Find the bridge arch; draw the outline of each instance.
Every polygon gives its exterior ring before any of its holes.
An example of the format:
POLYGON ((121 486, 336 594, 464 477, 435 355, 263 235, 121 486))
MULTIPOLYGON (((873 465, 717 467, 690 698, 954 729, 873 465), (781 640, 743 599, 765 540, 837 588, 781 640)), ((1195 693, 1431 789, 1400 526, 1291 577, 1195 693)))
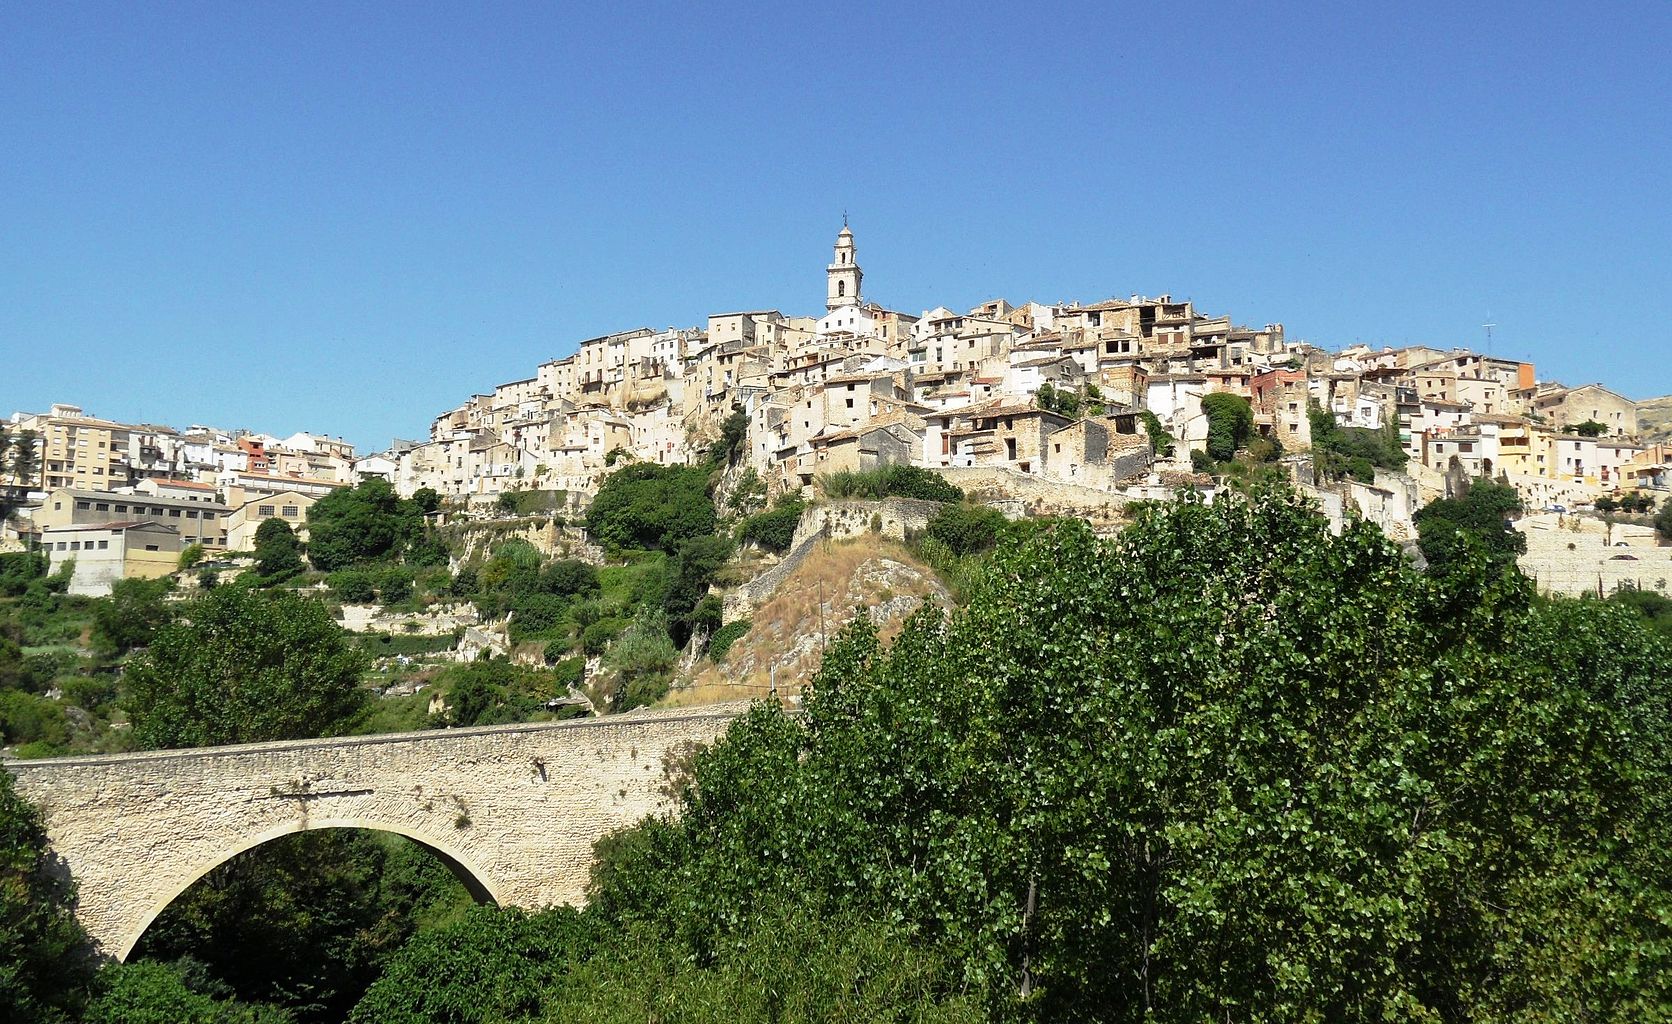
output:
POLYGON ((743 708, 732 705, 601 719, 25 761, 5 761, 20 794, 41 809, 53 864, 77 886, 77 917, 105 954, 124 959, 160 913, 196 881, 232 856, 287 834, 325 828, 359 828, 402 835, 437 853, 476 892, 502 906, 537 907, 585 902, 595 841, 609 833, 670 808, 668 778, 692 749, 716 739, 743 708))
POLYGON ((124 933, 106 938, 103 951, 125 962, 146 931, 161 913, 216 868, 242 854, 285 836, 325 829, 351 829, 400 835, 419 844, 445 864, 477 901, 503 905, 504 899, 488 874, 472 864, 470 857, 454 844, 409 827, 376 820, 349 816, 323 819, 311 818, 293 820, 229 844, 224 853, 202 860, 171 879, 167 887, 145 897, 144 910, 124 933))

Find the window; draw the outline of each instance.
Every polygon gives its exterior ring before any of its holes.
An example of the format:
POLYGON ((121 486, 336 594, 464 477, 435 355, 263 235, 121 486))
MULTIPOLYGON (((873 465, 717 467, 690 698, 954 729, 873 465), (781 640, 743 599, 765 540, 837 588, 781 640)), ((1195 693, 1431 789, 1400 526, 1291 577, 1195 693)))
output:
POLYGON ((109 540, 100 540, 97 545, 99 550, 107 550, 109 546, 109 540))
POLYGON ((291 505, 286 505, 281 507, 281 516, 287 518, 297 518, 299 513, 299 506, 291 505))
POLYGON ((157 507, 153 506, 150 511, 152 516, 162 516, 165 510, 161 507, 157 507))
POLYGON ((78 500, 75 506, 77 510, 89 510, 91 507, 91 503, 84 500, 78 500))
POLYGON ((67 542, 63 541, 58 541, 56 544, 56 549, 62 551, 67 549, 67 542))
POLYGON ((158 551, 160 546, 153 544, 145 545, 144 550, 149 551, 158 551))
POLYGON ((76 551, 81 549, 81 541, 71 541, 70 544, 70 550, 76 551))
POLYGON ((120 512, 128 512, 128 505, 119 503, 115 505, 115 511, 120 512))
POLYGON ((842 297, 845 296, 845 281, 838 280, 838 297, 842 297))
POLYGON ((173 518, 181 518, 181 509, 170 509, 167 514, 173 518))
POLYGON ((258 506, 258 515, 265 517, 273 517, 276 513, 276 506, 272 504, 263 504, 258 506))
POLYGON ((94 510, 101 511, 109 511, 109 503, 104 502, 100 502, 94 504, 94 510))

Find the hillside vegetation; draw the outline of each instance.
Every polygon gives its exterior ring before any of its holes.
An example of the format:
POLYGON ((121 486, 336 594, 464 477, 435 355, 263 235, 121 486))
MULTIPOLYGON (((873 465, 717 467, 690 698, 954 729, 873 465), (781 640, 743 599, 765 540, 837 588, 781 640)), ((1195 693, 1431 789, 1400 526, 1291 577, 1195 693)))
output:
POLYGON ((1639 432, 1645 441, 1650 443, 1672 441, 1672 394, 1637 403, 1637 411, 1639 432))

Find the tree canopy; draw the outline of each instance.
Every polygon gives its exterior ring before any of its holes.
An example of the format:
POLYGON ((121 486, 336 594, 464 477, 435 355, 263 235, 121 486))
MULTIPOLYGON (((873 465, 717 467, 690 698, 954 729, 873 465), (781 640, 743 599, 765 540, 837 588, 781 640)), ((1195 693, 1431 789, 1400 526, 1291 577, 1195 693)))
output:
POLYGON ((966 610, 920 613, 889 648, 879 643, 864 615, 829 653, 800 720, 761 706, 695 761, 678 820, 649 822, 613 843, 598 877, 594 906, 609 920, 676 939, 700 962, 724 955, 758 922, 791 906, 892 922, 959 968, 964 983, 1005 1013, 1038 1020, 1641 1020, 1662 1015, 1672 999, 1671 894, 1663 862, 1671 836, 1666 643, 1644 631, 1628 610, 1594 602, 1536 602, 1529 583, 1473 552, 1422 575, 1374 528, 1353 521, 1335 538, 1312 509, 1282 494, 1145 508, 1120 538, 1100 542, 1082 522, 1064 522, 1001 548, 966 610))
POLYGON ((636 463, 617 470, 606 478, 587 511, 587 528, 609 548, 661 549, 671 554, 688 538, 714 534, 717 514, 710 495, 709 468, 636 463))
POLYGON ((358 685, 367 661, 318 600, 283 591, 267 592, 219 586, 190 604, 181 620, 158 631, 147 651, 131 663, 127 671, 129 709, 135 735, 145 747, 183 747, 317 737, 345 728, 364 705, 364 693, 358 685))
POLYGON ((1469 483, 1461 493, 1451 498, 1436 499, 1416 512, 1414 518, 1419 534, 1419 546, 1430 565, 1439 566, 1465 559, 1470 545, 1477 546, 1497 565, 1510 565, 1526 548, 1526 537, 1509 526, 1509 517, 1522 509, 1518 493, 1512 486, 1481 479, 1469 483))
POLYGON ((353 488, 341 488, 318 500, 308 511, 308 557, 316 569, 327 572, 364 562, 398 558, 424 539, 423 515, 437 506, 439 499, 432 490, 422 489, 410 499, 400 499, 386 480, 372 476, 353 488))
POLYGON ((1208 421, 1207 454, 1216 461, 1225 462, 1234 458, 1237 449, 1245 445, 1252 435, 1254 422, 1251 404, 1247 398, 1230 392, 1215 392, 1204 397, 1201 403, 1202 410, 1208 421))

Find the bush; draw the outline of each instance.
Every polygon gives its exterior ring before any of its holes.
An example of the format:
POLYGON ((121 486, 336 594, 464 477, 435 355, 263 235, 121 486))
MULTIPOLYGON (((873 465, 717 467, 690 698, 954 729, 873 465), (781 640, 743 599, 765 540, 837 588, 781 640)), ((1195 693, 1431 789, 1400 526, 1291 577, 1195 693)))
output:
POLYGON ((727 652, 736 641, 748 633, 752 625, 752 620, 745 618, 725 624, 715 631, 710 638, 706 655, 712 661, 717 663, 723 660, 727 652))
POLYGON ((933 471, 915 466, 891 465, 868 471, 841 471, 821 476, 818 483, 825 494, 834 498, 863 498, 878 499, 893 496, 943 502, 955 502, 963 499, 963 492, 933 471))
POLYGON ((340 602, 348 604, 366 604, 376 601, 376 587, 370 573, 363 568, 340 569, 329 574, 327 581, 340 602))
POLYGON ((627 623, 620 618, 607 618, 595 622, 585 628, 582 634, 582 651, 588 656, 597 656, 603 654, 609 645, 626 627, 627 623))
POLYGON ((377 574, 377 585, 380 598, 385 605, 395 604, 409 599, 413 592, 413 575, 411 570, 398 566, 384 566, 377 574))
POLYGON ((189 569, 195 566, 204 558, 205 550, 201 543, 193 543, 186 546, 181 552, 178 564, 180 569, 189 569))
POLYGON ((1668 498, 1663 507, 1656 517, 1654 523, 1657 533, 1662 540, 1672 541, 1672 498, 1668 498))
POLYGON ((587 528, 602 543, 611 549, 658 548, 672 553, 684 539, 713 534, 717 517, 709 492, 709 471, 706 467, 660 466, 652 464, 634 464, 615 471, 604 482, 587 511, 587 528))
POLYGON ((596 594, 602 589, 597 571, 593 566, 576 559, 560 559, 550 564, 540 572, 537 585, 542 592, 569 597, 596 594))
POLYGON ((564 598, 551 594, 534 593, 517 597, 511 605, 513 615, 510 625, 511 638, 517 642, 539 637, 549 632, 564 619, 568 605, 564 598))
POLYGON ((927 524, 927 535, 942 543, 953 553, 960 556, 987 550, 994 546, 1007 521, 1003 515, 995 510, 983 507, 959 504, 949 505, 938 512, 927 524))
POLYGON ((1214 468, 1214 459, 1205 451, 1193 448, 1190 453, 1190 459, 1193 471, 1199 473, 1211 473, 1214 468))
POLYGON ((1221 462, 1231 461, 1238 449, 1247 443, 1253 432, 1253 413, 1248 398, 1229 392, 1213 392, 1201 400, 1201 408, 1208 421, 1207 454, 1215 460, 1221 462))
POLYGON ((789 550, 795 533, 806 507, 806 503, 792 496, 786 496, 778 501, 773 508, 745 519, 738 531, 739 541, 752 544, 780 554, 789 550))

